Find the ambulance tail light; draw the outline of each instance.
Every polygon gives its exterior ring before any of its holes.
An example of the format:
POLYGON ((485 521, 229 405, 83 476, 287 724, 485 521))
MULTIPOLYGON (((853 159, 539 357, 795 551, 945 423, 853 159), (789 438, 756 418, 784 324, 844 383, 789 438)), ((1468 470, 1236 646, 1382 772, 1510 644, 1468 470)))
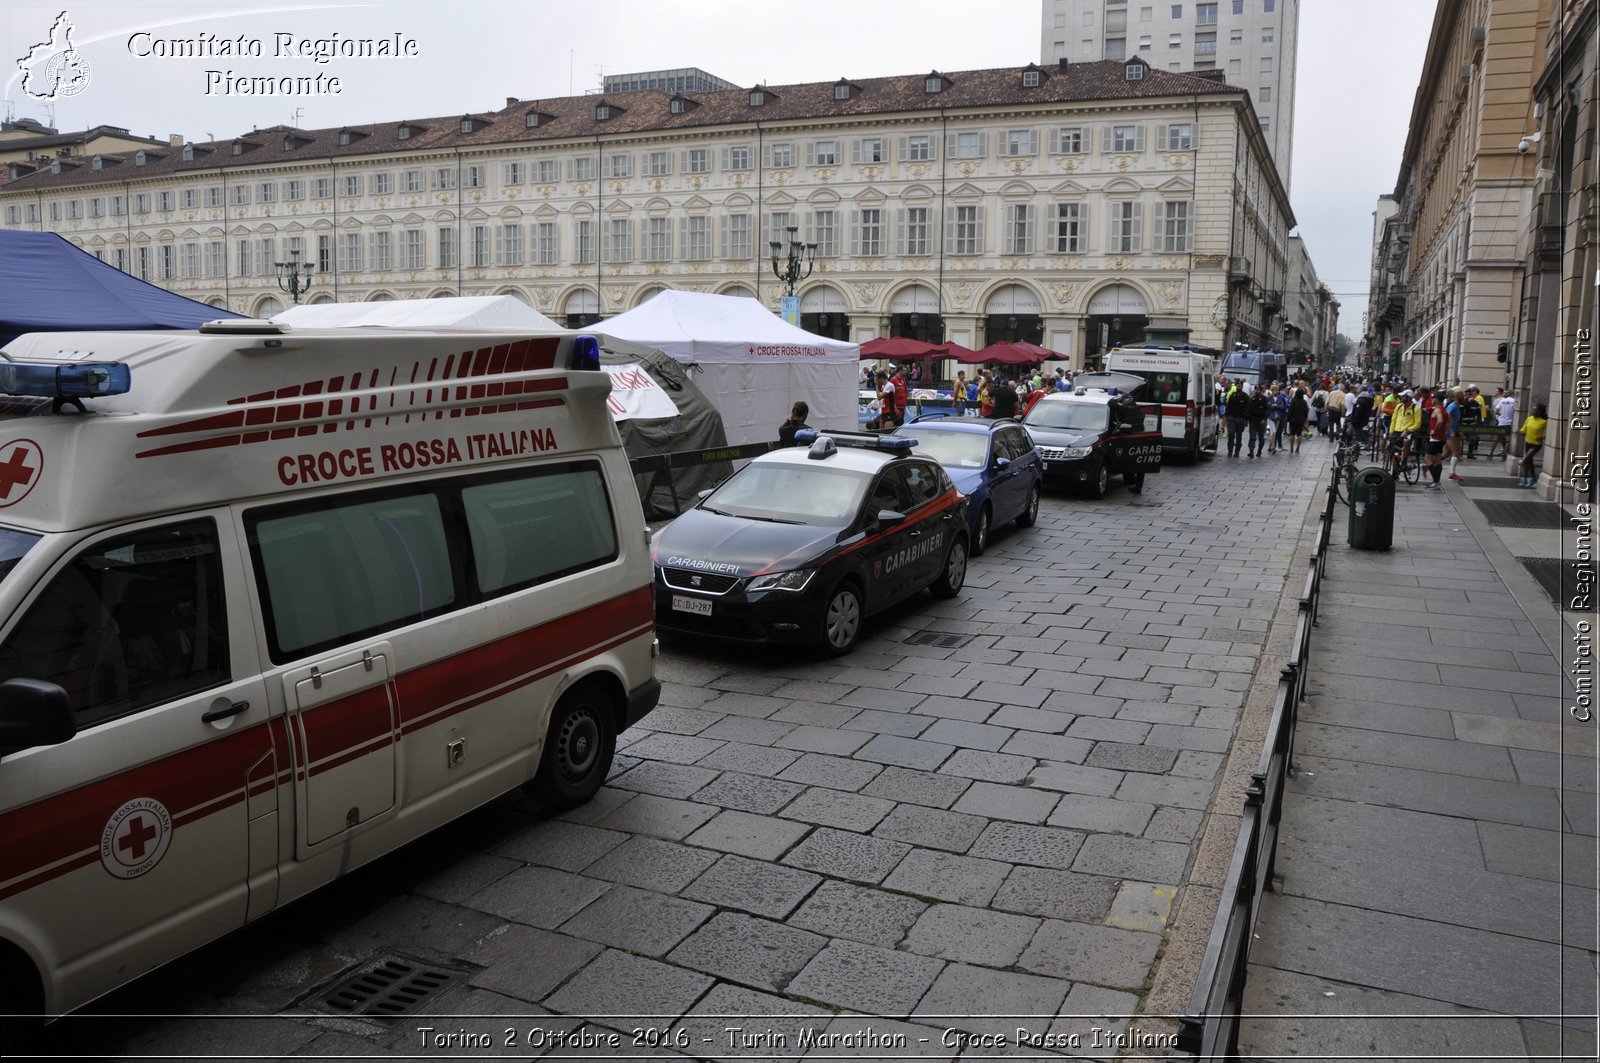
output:
POLYGON ((568 369, 578 371, 600 371, 600 351, 598 338, 588 335, 581 335, 574 338, 569 354, 568 369))
POLYGON ((1186 404, 1185 415, 1185 424, 1186 430, 1193 430, 1197 425, 1197 414, 1196 405, 1193 400, 1189 400, 1186 404))
POLYGON ((80 399, 127 393, 130 389, 131 375, 128 365, 118 362, 62 364, 15 362, 0 362, 0 391, 15 396, 33 396, 60 399, 80 399))

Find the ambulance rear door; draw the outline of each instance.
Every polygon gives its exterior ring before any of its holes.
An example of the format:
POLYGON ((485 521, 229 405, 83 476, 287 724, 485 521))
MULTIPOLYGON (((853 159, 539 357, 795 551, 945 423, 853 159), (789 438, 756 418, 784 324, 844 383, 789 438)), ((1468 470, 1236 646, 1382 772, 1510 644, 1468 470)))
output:
MULTIPOLYGON (((17 596, 0 641, 0 681, 26 676, 62 686, 73 709, 78 733, 65 742, 15 752, 0 765, 0 932, 34 955, 44 971, 48 1008, 71 1009, 242 924, 276 903, 278 848, 278 785, 289 763, 282 719, 272 719, 255 649, 257 640, 245 609, 245 567, 233 523, 221 509, 100 532, 68 547, 17 596)), ((32 569, 18 569, 7 580, 29 580, 32 569)))

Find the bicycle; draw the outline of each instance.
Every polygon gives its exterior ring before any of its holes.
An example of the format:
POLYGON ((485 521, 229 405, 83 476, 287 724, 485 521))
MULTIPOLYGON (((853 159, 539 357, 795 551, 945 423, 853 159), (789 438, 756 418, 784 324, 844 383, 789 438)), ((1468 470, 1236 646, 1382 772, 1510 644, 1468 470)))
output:
POLYGON ((1356 432, 1347 427, 1336 449, 1334 459, 1334 482, 1336 497, 1339 502, 1347 506, 1352 504, 1354 497, 1354 483, 1357 466, 1362 454, 1363 444, 1356 432))
POLYGON ((1392 435, 1389 444, 1389 459, 1386 464, 1396 481, 1403 479, 1408 484, 1416 484, 1420 475, 1420 461, 1408 433, 1392 435))

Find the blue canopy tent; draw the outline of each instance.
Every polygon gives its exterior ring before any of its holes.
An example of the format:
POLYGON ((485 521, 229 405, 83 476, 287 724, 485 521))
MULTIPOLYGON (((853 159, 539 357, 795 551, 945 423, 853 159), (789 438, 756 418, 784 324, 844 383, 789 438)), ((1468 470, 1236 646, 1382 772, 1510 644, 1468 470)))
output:
POLYGON ((127 274, 81 250, 56 234, 0 230, 0 347, 21 333, 72 330, 152 329, 193 329, 209 321, 242 316, 168 292, 127 274))

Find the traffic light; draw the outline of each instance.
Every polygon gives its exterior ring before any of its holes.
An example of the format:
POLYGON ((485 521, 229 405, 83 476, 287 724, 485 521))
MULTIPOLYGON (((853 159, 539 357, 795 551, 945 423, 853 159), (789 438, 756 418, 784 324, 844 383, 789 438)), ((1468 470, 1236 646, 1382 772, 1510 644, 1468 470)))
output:
POLYGON ((1497 362, 1504 363, 1508 361, 1509 351, 1509 342, 1500 342, 1497 347, 1497 362))

